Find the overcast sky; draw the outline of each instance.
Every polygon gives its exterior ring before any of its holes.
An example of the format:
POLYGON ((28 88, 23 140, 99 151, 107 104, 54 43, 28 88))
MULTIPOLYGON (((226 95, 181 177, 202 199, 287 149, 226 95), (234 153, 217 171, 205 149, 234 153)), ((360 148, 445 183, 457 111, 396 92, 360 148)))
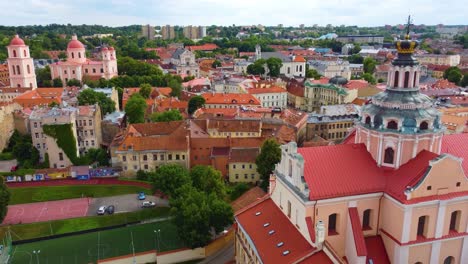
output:
POLYGON ((166 24, 177 25, 251 25, 255 24, 270 25, 280 24, 297 26, 301 24, 309 25, 318 24, 373 26, 404 23, 408 14, 412 14, 415 24, 421 24, 432 25, 441 23, 446 25, 455 24, 468 24, 468 5, 466 0, 448 0, 442 1, 418 0, 271 0, 123 0, 0 0, 0 25, 27 25, 56 23, 61 24, 96 24, 114 26, 141 24, 162 25, 166 24))

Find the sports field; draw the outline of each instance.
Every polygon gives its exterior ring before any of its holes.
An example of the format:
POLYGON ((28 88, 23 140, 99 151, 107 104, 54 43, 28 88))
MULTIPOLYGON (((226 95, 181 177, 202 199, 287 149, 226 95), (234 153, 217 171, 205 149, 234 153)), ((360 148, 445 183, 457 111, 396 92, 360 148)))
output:
POLYGON ((176 228, 169 220, 152 223, 86 234, 55 239, 31 243, 15 246, 13 249, 12 259, 11 263, 16 264, 48 263, 71 264, 96 263, 98 258, 102 259, 124 255, 132 254, 132 235, 135 253, 156 249, 162 252, 176 249, 184 247, 183 243, 178 239, 176 228), (36 255, 32 252, 40 250, 40 253, 36 255), (159 233, 153 231, 160 230, 159 233))

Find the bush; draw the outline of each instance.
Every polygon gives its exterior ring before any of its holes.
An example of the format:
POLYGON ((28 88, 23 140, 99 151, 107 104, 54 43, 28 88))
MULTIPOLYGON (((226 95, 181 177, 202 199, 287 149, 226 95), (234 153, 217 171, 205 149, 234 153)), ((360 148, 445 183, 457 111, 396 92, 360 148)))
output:
POLYGON ((0 153, 0 160, 10 160, 14 159, 14 157, 12 153, 10 152, 6 152, 4 153, 0 153))
POLYGON ((233 201, 240 197, 243 194, 251 188, 249 184, 245 183, 239 183, 235 185, 231 188, 230 196, 230 200, 233 201))

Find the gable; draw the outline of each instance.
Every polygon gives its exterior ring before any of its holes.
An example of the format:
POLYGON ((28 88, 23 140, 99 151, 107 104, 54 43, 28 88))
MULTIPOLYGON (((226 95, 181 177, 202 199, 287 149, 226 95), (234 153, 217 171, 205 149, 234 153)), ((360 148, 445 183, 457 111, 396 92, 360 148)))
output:
POLYGON ((409 196, 408 199, 412 199, 438 195, 438 196, 450 193, 454 193, 468 191, 468 180, 465 175, 462 165, 462 159, 446 154, 447 155, 442 155, 435 159, 429 162, 429 166, 424 175, 413 187, 413 191, 409 192, 409 196))

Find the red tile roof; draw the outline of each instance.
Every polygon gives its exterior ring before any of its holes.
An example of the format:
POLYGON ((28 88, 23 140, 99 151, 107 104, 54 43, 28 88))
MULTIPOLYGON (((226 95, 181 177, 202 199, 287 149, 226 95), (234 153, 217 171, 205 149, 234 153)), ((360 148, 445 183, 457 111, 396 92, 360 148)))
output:
POLYGON ((369 86, 369 83, 367 81, 363 80, 350 80, 343 86, 349 89, 361 89, 365 88, 369 86))
POLYGON ((367 257, 366 263, 369 263, 369 259, 373 261, 373 263, 384 264, 390 264, 390 262, 384 245, 381 236, 374 236, 370 237, 365 237, 365 242, 368 254, 367 257))
POLYGON ((287 93, 287 90, 277 86, 270 86, 272 87, 260 88, 253 88, 247 89, 247 92, 250 94, 255 94, 272 93, 287 93))
POLYGON ((269 198, 240 212, 236 215, 236 219, 241 229, 245 230, 256 249, 263 263, 293 263, 303 257, 315 250, 300 233, 287 217, 276 205, 270 198, 269 198), (276 245, 281 242, 285 243, 280 248, 276 245), (289 251, 289 254, 283 255, 284 251, 289 251), (273 230, 275 232, 270 235, 269 232, 273 230), (264 227, 267 222, 269 225, 264 227), (261 214, 257 215, 258 211, 261 214))
POLYGON ((231 205, 234 211, 234 212, 238 212, 239 210, 248 206, 254 202, 265 196, 266 194, 261 188, 257 187, 253 187, 253 188, 249 190, 243 194, 238 198, 235 201, 231 202, 231 205))
POLYGON ((367 251, 365 242, 362 230, 361 223, 358 212, 356 207, 352 207, 348 208, 351 225, 355 244, 355 249, 358 257, 359 256, 367 256, 367 251))
POLYGON ((202 94, 205 100, 205 105, 214 104, 223 104, 232 105, 230 104, 239 105, 261 105, 260 101, 252 95, 248 94, 223 93, 206 93, 202 94))
POLYGON ((186 48, 191 51, 212 51, 218 48, 218 46, 216 44, 212 43, 206 43, 206 44, 194 46, 187 46, 186 48))
POLYGON ((465 174, 468 178, 468 143, 467 145, 468 139, 468 133, 464 133, 462 134, 458 134, 446 135, 443 137, 442 144, 441 153, 448 153, 453 155, 457 157, 463 158, 462 166, 465 174))
POLYGON ((305 58, 301 56, 295 56, 294 61, 295 62, 306 62, 305 58))
POLYGON ((327 255, 324 251, 320 251, 316 253, 315 253, 312 255, 299 262, 301 264, 330 264, 334 263, 327 255))

